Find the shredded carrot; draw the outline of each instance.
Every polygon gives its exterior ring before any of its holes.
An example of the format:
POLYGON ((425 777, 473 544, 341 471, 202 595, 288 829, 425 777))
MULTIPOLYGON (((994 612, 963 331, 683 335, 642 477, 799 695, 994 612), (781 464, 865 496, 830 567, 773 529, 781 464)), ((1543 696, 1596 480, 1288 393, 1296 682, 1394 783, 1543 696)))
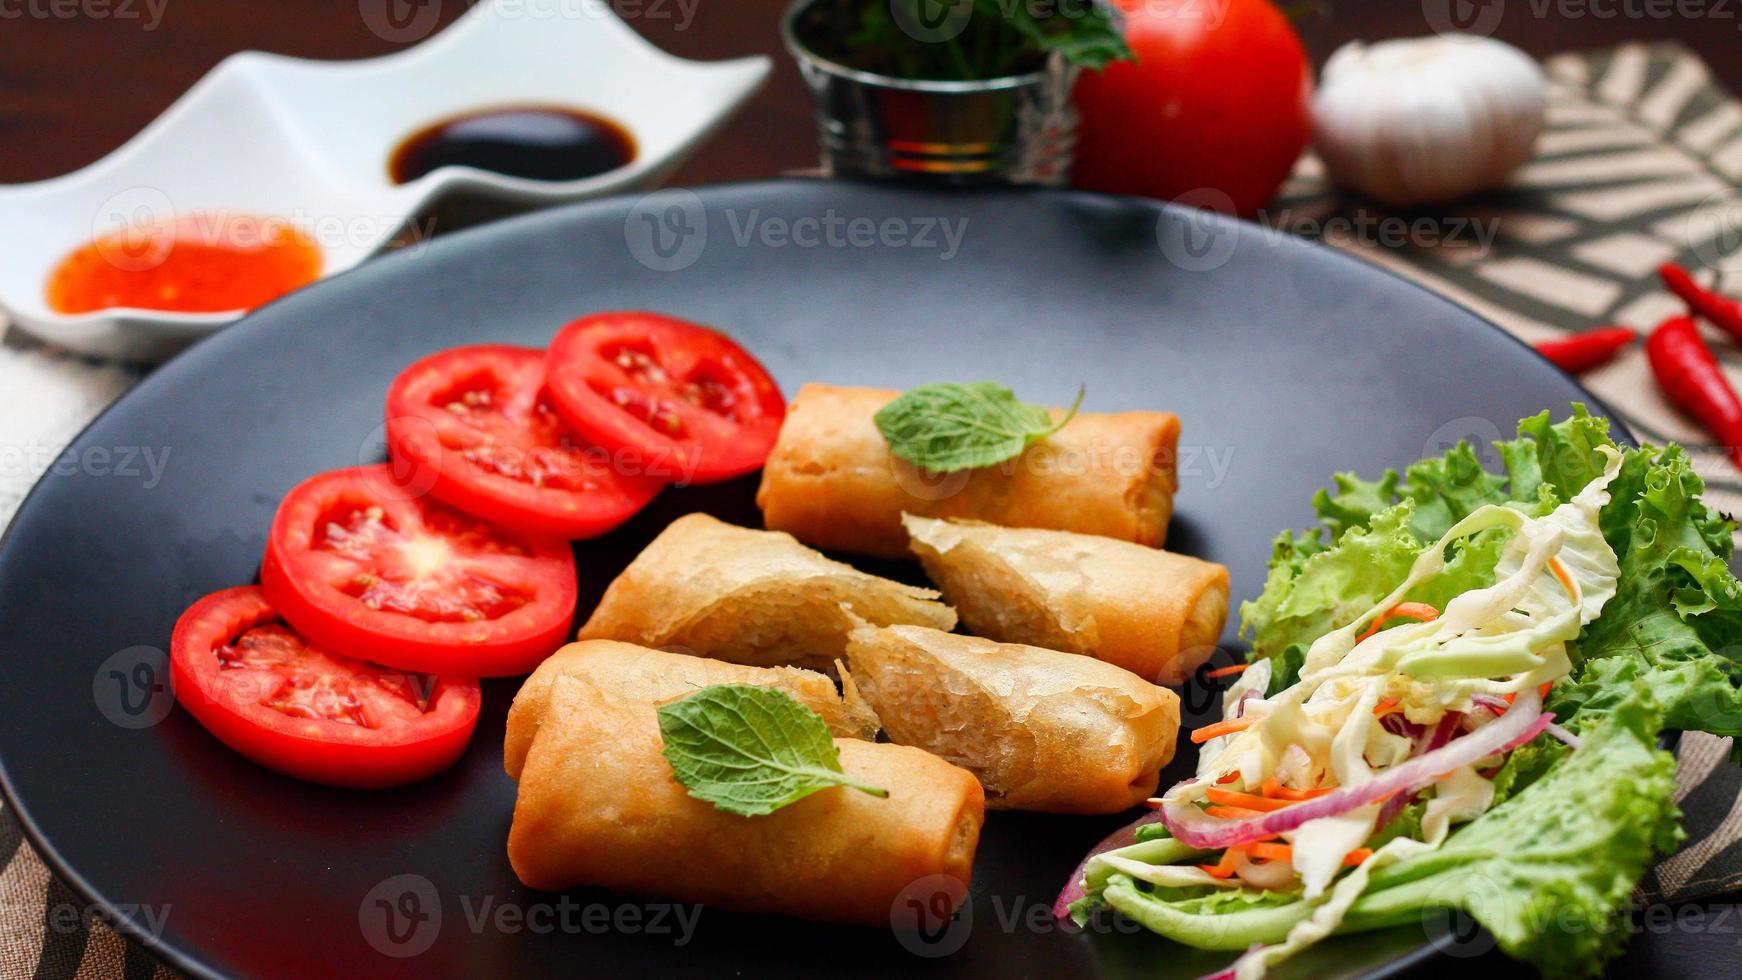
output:
MULTIPOLYGON (((1546 698, 1553 686, 1553 681, 1543 683, 1538 688, 1539 698, 1546 698)), ((1514 704, 1516 697, 1516 693, 1507 693, 1503 698, 1507 705, 1514 704)))
POLYGON ((1292 801, 1269 799, 1260 796, 1238 792, 1211 788, 1206 791, 1206 796, 1212 803, 1221 804, 1258 811, 1272 811, 1282 809, 1292 805, 1292 801))
POLYGON ((1196 866, 1213 877, 1219 879, 1225 879, 1231 876, 1236 869, 1235 860, 1237 853, 1243 849, 1239 846, 1235 846, 1227 849, 1217 863, 1213 865, 1200 864, 1196 866))
POLYGON ((1373 713, 1376 716, 1383 716, 1401 710, 1399 699, 1389 697, 1380 701, 1374 708, 1373 713))
POLYGON ((1248 663, 1242 663, 1215 669, 1206 672, 1205 676, 1208 678, 1218 678, 1237 675, 1249 668, 1252 665, 1248 663))
POLYGON ((1557 557, 1548 559, 1548 566, 1570 598, 1577 599, 1578 591, 1574 581, 1565 567, 1557 557))
POLYGON ((1292 861, 1292 847, 1286 844, 1272 843, 1254 843, 1246 846, 1248 853, 1250 857, 1268 861, 1273 860, 1292 861))
POLYGON ((1211 817, 1226 819, 1242 819, 1264 815, 1264 811, 1232 806, 1214 805, 1205 808, 1204 812, 1211 817))
MULTIPOLYGON (((1276 843, 1253 843, 1243 846, 1250 857, 1270 861, 1293 861, 1292 846, 1276 843)), ((1345 855, 1342 863, 1346 866, 1356 866, 1371 857, 1372 851, 1368 848, 1358 848, 1345 855)))
POLYGON ((1253 716, 1246 716, 1238 718, 1227 719, 1198 728, 1191 732, 1190 739, 1194 744, 1200 744, 1213 738, 1241 731, 1249 727, 1255 720, 1253 716))
POLYGON ((1262 796, 1285 800, 1296 801, 1314 798, 1332 792, 1331 788, 1302 790, 1284 787, 1277 782, 1276 777, 1272 776, 1263 783, 1260 791, 1262 796))
POLYGON ((1440 610, 1428 604, 1416 602, 1404 602, 1396 605, 1375 618, 1358 638, 1357 642, 1364 641, 1379 631, 1386 623, 1395 618, 1406 618, 1428 623, 1438 618, 1440 610))
POLYGON ((1216 780, 1218 784, 1227 784, 1239 778, 1240 774, 1240 770, 1234 770, 1224 774, 1216 780))

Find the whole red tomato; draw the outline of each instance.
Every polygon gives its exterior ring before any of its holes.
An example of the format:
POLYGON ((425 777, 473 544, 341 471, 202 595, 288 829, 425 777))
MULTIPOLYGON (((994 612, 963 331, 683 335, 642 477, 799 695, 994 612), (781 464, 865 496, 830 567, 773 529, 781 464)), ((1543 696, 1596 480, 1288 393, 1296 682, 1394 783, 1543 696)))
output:
POLYGON ((1236 213, 1250 216, 1272 197, 1310 138, 1311 71, 1298 37, 1283 15, 1266 0, 1112 0, 1125 16, 1125 36, 1137 60, 1112 63, 1103 72, 1083 71, 1074 94, 1082 119, 1073 183, 1088 189, 1173 200, 1197 191, 1187 199, 1204 206, 1217 190, 1228 196, 1236 213))

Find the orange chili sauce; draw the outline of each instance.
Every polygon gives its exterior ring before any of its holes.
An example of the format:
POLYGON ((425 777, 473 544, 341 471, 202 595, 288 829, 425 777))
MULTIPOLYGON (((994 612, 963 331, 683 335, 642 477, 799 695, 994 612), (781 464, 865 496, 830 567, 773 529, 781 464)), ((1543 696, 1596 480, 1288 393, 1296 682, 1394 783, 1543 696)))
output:
POLYGON ((324 261, 319 247, 306 235, 282 220, 249 216, 195 214, 175 223, 123 229, 96 239, 68 255, 51 272, 46 288, 48 305, 58 313, 73 314, 120 307, 194 313, 249 310, 318 279, 324 261))

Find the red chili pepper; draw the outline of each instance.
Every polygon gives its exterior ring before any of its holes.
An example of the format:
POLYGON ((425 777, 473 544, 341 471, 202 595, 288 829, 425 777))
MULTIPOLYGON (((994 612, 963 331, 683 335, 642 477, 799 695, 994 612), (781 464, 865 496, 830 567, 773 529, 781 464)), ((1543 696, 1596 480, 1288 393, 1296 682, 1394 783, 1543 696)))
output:
POLYGON ((1695 315, 1705 318, 1739 341, 1742 341, 1742 302, 1707 289, 1699 285, 1685 268, 1670 262, 1659 267, 1659 275, 1669 290, 1684 301, 1695 315))
POLYGON ((1542 342, 1535 345, 1535 349, 1549 360, 1568 373, 1579 373, 1609 361, 1638 338, 1636 331, 1622 327, 1603 327, 1566 338, 1542 342))
POLYGON ((1727 448, 1733 462, 1742 469, 1742 401, 1722 372, 1715 356, 1700 336, 1693 319, 1687 315, 1667 319, 1652 331, 1645 344, 1649 363, 1660 386, 1670 400, 1697 419, 1727 448))

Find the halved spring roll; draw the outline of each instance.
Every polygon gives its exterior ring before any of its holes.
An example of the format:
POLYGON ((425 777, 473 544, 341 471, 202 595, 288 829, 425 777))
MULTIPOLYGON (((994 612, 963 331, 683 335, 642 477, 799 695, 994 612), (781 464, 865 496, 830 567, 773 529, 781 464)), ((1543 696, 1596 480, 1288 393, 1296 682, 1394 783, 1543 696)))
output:
POLYGON ((617 641, 591 640, 569 644, 545 660, 524 682, 508 713, 504 750, 505 770, 518 780, 528 751, 548 713, 554 685, 560 677, 575 677, 618 699, 659 705, 685 697, 713 685, 745 684, 781 690, 821 716, 835 736, 873 740, 880 726, 877 717, 860 695, 849 674, 842 670, 843 693, 837 693, 834 681, 818 672, 792 667, 756 667, 651 649, 617 641))
POLYGON ((973 521, 931 519, 909 515, 904 518, 914 552, 971 632, 999 641, 1026 644, 1093 656, 1162 684, 1179 685, 1215 650, 1228 610, 1229 576, 1223 565, 1110 538, 1050 530, 1005 528, 973 521))
POLYGON ((582 639, 615 639, 653 647, 679 647, 702 656, 755 665, 790 664, 828 671, 844 650, 846 632, 861 621, 881 625, 904 623, 951 629, 957 620, 953 610, 937 601, 939 593, 874 576, 828 558, 782 533, 735 527, 698 512, 673 521, 610 585, 578 636, 582 639))
POLYGON ((575 678, 560 678, 553 689, 551 709, 527 756, 508 840, 508 857, 522 883, 544 890, 591 885, 759 913, 785 914, 816 920, 889 926, 892 905, 910 885, 930 875, 948 875, 967 885, 984 815, 983 793, 971 774, 919 749, 847 739, 836 740, 843 769, 854 780, 889 790, 885 799, 842 786, 823 790, 765 816, 745 817, 727 813, 691 796, 671 775, 653 705, 612 699, 575 678))
POLYGON ((849 638, 848 663, 893 742, 926 749, 976 774, 986 791, 988 808, 1072 813, 1113 813, 1131 807, 1155 794, 1160 771, 1173 756, 1179 721, 1179 697, 1119 667, 1079 655, 907 626, 856 628, 849 638))
POLYGON ((890 390, 807 384, 792 402, 764 471, 756 499, 768 528, 787 532, 815 547, 889 558, 907 557, 907 536, 900 523, 903 512, 935 517, 967 517, 1005 526, 1050 528, 1100 535, 1152 546, 1163 544, 1172 509, 1179 424, 1176 416, 1164 412, 1080 413, 1060 431, 1032 445, 1018 457, 995 466, 949 474, 928 474, 893 456, 873 419, 876 412, 900 393, 890 390))

